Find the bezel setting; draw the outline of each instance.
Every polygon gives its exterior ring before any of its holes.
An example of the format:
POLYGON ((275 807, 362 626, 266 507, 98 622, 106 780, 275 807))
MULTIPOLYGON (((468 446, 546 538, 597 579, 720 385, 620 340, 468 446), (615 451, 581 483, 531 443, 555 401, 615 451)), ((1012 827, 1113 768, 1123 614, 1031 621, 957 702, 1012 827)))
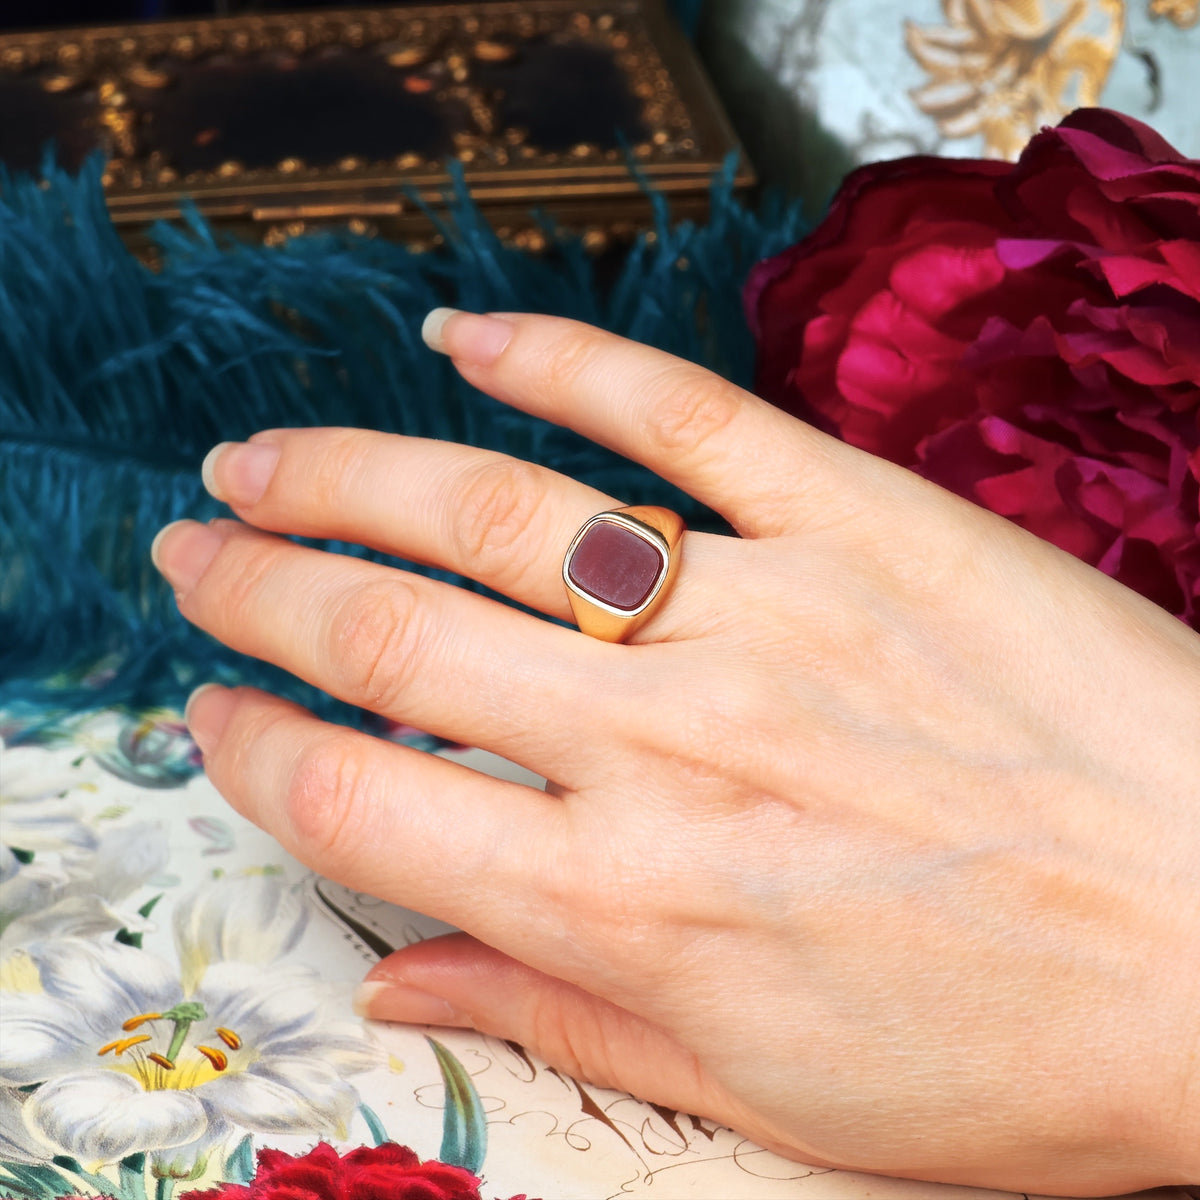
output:
POLYGON ((671 547, 664 536, 658 530, 634 517, 618 511, 598 513, 583 525, 568 548, 563 560, 562 577, 568 591, 590 605, 624 621, 637 617, 651 607, 661 592, 670 574, 671 547), (642 601, 635 608, 623 608, 610 604, 575 582, 570 575, 571 564, 576 552, 590 531, 600 524, 614 525, 632 534, 650 545, 658 555, 660 564, 654 583, 642 601))

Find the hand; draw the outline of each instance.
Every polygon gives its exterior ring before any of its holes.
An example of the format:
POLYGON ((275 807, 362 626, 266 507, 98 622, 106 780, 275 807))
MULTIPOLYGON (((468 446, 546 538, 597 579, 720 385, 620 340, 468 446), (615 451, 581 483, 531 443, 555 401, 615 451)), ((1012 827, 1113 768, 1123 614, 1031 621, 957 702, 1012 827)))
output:
POLYGON ((179 523, 160 537, 155 553, 185 616, 232 646, 279 664, 350 702, 513 759, 554 782, 544 793, 326 723, 255 689, 203 689, 187 713, 211 779, 232 804, 318 872, 466 930, 402 950, 371 970, 363 1007, 377 1018, 469 1026, 522 1043, 565 1072, 726 1123, 767 1147, 811 1163, 1006 1188, 1093 1195, 1200 1178, 1200 638, 1175 619, 1065 554, 904 471, 829 439, 699 368, 563 319, 456 314, 434 336, 469 381, 507 403, 574 429, 648 466, 726 516, 740 538, 688 533, 678 585, 630 645, 612 645, 432 580, 298 546, 266 531, 351 540, 462 573, 552 617, 570 617, 559 570, 566 545, 588 516, 623 503, 549 471, 476 449, 351 430, 275 430, 209 456, 208 485, 247 522, 179 523))

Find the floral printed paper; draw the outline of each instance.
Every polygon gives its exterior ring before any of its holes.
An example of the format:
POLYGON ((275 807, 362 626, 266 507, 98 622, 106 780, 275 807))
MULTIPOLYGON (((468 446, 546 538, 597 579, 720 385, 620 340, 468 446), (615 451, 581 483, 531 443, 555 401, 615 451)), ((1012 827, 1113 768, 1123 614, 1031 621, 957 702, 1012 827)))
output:
MULTIPOLYGON (((462 1031, 363 1025, 350 1010, 350 992, 372 961, 393 948, 447 927, 316 877, 226 806, 201 773, 199 757, 176 713, 104 711, 72 716, 9 709, 0 722, 0 1196, 34 1199, 74 1195, 163 1200, 252 1179, 257 1153, 269 1147, 297 1157, 397 1142, 482 1177, 482 1196, 580 1200, 634 1196, 752 1200, 988 1197, 998 1193, 889 1180, 808 1167, 776 1157, 713 1123, 571 1080, 510 1043, 462 1031)), ((515 768, 474 752, 445 749, 464 761, 522 778, 515 768)), ((415 730, 396 734, 425 745, 415 730)))

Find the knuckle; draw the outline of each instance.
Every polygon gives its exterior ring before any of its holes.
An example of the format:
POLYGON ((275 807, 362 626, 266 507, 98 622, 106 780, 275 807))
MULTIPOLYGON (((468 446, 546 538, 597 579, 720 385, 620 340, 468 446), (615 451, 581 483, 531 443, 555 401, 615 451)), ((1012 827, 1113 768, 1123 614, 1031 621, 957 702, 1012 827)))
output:
POLYGON ((549 998, 540 998, 534 1001, 533 1010, 529 1017, 530 1043, 542 1057, 573 1078, 582 1079, 602 1087, 616 1087, 620 1078, 611 1059, 608 1030, 591 1005, 571 1001, 553 993, 549 998))
POLYGON ((525 461, 500 459, 486 463, 472 472, 460 494, 453 535, 459 551, 480 575, 495 583, 507 582, 522 565, 522 556, 514 552, 525 535, 535 526, 544 493, 540 469, 525 461))
POLYGON ((724 453, 726 448, 719 441, 743 409, 744 401, 738 390, 698 369, 672 366, 656 376, 646 387, 647 401, 644 407, 644 434, 662 455, 695 457, 706 452, 706 447, 713 446, 712 453, 724 453))
POLYGON ((242 782, 253 777, 255 765, 263 761, 264 751, 275 743, 276 732, 284 727, 290 714, 277 706, 261 703, 261 693, 243 684, 230 689, 230 710, 219 739, 204 755, 204 769, 211 779, 215 772, 229 785, 223 789, 223 795, 241 811, 245 811, 245 803, 238 803, 243 789, 242 782))
POLYGON ((326 737, 312 741, 302 749, 293 767, 284 796, 284 815, 301 859, 321 864, 323 870, 334 870, 344 855, 354 855, 361 846, 361 840, 355 833, 364 813, 370 810, 370 775, 364 762, 336 738, 326 737))
POLYGON ((180 610, 190 617, 205 609, 211 614, 218 611, 234 624, 242 624, 259 605, 269 577, 276 568, 276 557, 260 537, 237 530, 233 535, 226 538, 196 586, 184 598, 180 610))
POLYGON ((603 829, 593 828, 586 842, 587 850, 555 870, 546 870, 539 880, 539 901, 543 911, 557 912, 564 940, 587 955, 594 964, 620 972, 626 965, 641 978, 653 980, 664 967, 657 915, 647 916, 646 897, 656 889, 658 864, 631 858, 614 844, 615 839, 603 829))
POLYGON ((671 755, 678 763, 707 764, 720 760, 734 734, 747 728, 753 728, 762 718, 765 706, 763 696, 733 672, 726 672, 719 686, 714 686, 711 680, 698 679, 694 687, 684 693, 686 701, 675 705, 669 722, 671 755))
POLYGON ((555 339, 541 356, 531 364, 533 377, 539 380, 540 389, 553 396, 571 396, 577 392, 582 379, 597 369, 598 359, 604 355, 599 336, 589 329, 576 327, 571 329, 570 335, 555 339))
POLYGON ((317 511, 325 511, 337 503, 363 468, 366 446, 363 431, 349 428, 321 429, 321 436, 304 447, 304 493, 317 511))
POLYGON ((407 581, 397 578, 355 590, 337 606, 330 620, 328 651, 332 677, 340 695, 374 711, 386 713, 397 708, 411 681, 416 650, 420 643, 420 607, 414 587, 407 581))

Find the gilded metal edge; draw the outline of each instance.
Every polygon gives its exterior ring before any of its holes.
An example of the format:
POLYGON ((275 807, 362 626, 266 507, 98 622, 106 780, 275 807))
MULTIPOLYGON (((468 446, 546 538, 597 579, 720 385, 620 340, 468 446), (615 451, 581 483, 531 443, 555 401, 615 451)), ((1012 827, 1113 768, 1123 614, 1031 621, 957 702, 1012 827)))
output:
POLYGON ((186 192, 208 216, 292 227, 354 216, 365 226, 413 217, 420 201, 438 205, 451 181, 441 162, 408 153, 386 163, 347 159, 330 169, 287 159, 273 168, 250 170, 231 160, 208 172, 177 173, 168 163, 137 151, 137 116, 125 93, 130 81, 144 87, 163 86, 156 63, 163 55, 186 59, 215 53, 248 54, 274 50, 302 53, 322 45, 395 45, 399 61, 411 65, 424 46, 445 47, 449 78, 444 99, 462 101, 473 114, 476 128, 456 139, 455 153, 473 195, 482 204, 586 201, 594 208, 641 195, 622 152, 581 142, 564 153, 544 152, 511 136, 491 137, 494 117, 470 77, 471 54, 498 53, 506 38, 565 34, 609 49, 642 104, 642 118, 650 137, 628 149, 645 178, 667 193, 702 190, 730 152, 739 155, 735 187, 751 186, 754 176, 684 37, 656 0, 492 0, 484 3, 366 9, 337 9, 0 35, 0 72, 41 71, 51 91, 86 85, 98 89, 102 138, 111 157, 105 187, 117 223, 138 223, 179 214, 179 195, 186 192))

